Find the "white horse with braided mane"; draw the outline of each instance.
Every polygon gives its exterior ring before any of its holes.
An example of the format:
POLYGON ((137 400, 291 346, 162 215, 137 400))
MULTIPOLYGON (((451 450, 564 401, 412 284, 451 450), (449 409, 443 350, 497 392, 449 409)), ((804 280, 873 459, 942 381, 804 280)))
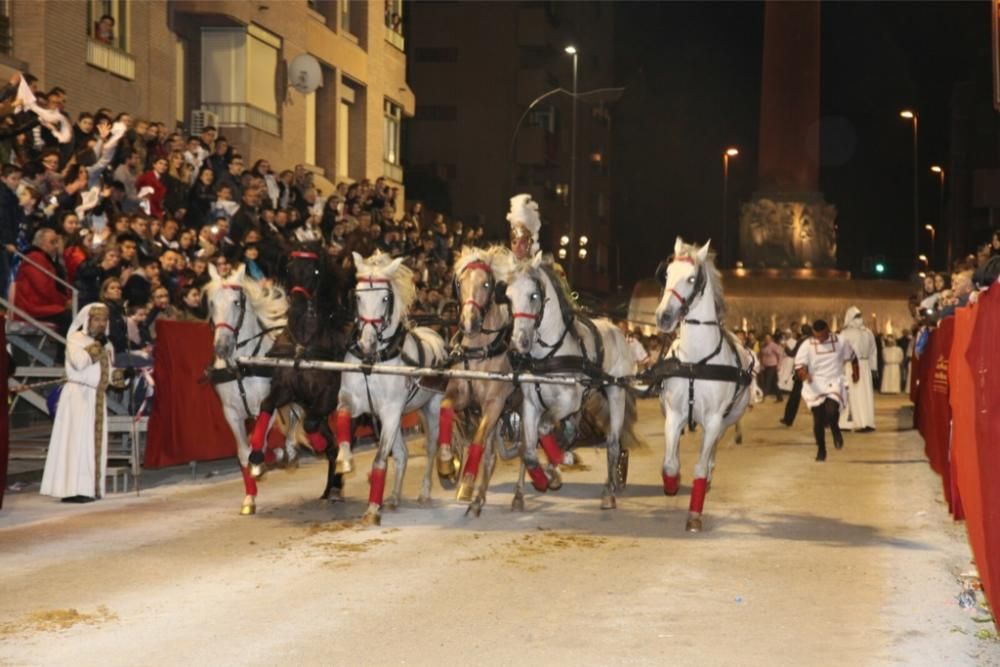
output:
MULTIPOLYGON (((602 319, 592 321, 574 312, 559 283, 551 261, 538 252, 534 257, 517 263, 510 275, 505 294, 510 302, 513 320, 512 345, 516 352, 529 358, 534 371, 550 375, 580 377, 581 383, 571 386, 523 383, 522 422, 525 452, 523 458, 535 490, 544 491, 549 487, 549 479, 539 463, 536 446, 541 433, 542 444, 554 467, 561 459, 552 431, 561 420, 583 409, 587 377, 613 382, 602 386, 609 408, 609 425, 606 431, 608 477, 602 496, 601 509, 615 509, 616 493, 624 484, 619 474, 620 440, 626 417, 626 388, 613 381, 635 374, 636 365, 623 333, 612 322, 602 319)), ((523 474, 514 494, 521 494, 523 474)))
MULTIPOLYGON (((286 323, 288 304, 284 291, 276 287, 265 287, 245 276, 245 267, 241 266, 226 277, 221 276, 211 262, 208 266, 211 280, 205 287, 211 319, 214 325, 214 345, 213 382, 222 404, 224 415, 237 443, 237 453, 244 479, 245 497, 241 507, 241 515, 255 514, 257 489, 256 482, 248 467, 250 448, 245 420, 257 417, 261 403, 270 393, 270 377, 242 375, 235 363, 235 356, 264 356, 272 347, 276 338, 286 323)), ((273 451, 276 458, 291 462, 296 456, 294 433, 295 427, 295 412, 292 408, 288 413, 285 448, 273 451)))
POLYGON ((703 435, 699 458, 695 466, 686 529, 692 532, 701 531, 704 499, 712 478, 717 444, 728 427, 737 423, 748 406, 751 397, 750 384, 754 363, 751 353, 723 327, 724 303, 720 276, 709 253, 709 242, 701 247, 685 243, 677 236, 673 256, 657 276, 665 287, 655 315, 658 328, 668 334, 680 329, 664 363, 676 372, 662 381, 660 397, 665 419, 665 455, 663 467, 664 493, 669 496, 677 495, 680 483, 679 440, 682 429, 689 423, 701 424, 703 435))
MULTIPOLYGON (((391 452, 396 464, 395 484, 386 506, 394 509, 399 503, 408 454, 400 427, 402 414, 420 409, 424 419, 424 430, 428 460, 418 500, 421 504, 429 503, 438 439, 438 423, 442 392, 429 389, 416 378, 396 375, 367 375, 359 373, 343 373, 336 416, 336 435, 341 454, 350 452, 351 418, 367 413, 378 420, 379 445, 370 475, 369 505, 361 520, 368 525, 380 524, 388 457, 391 452)), ((357 281, 355 289, 357 314, 355 340, 344 360, 348 362, 375 363, 387 365, 431 367, 443 362, 447 355, 443 338, 428 327, 409 327, 406 315, 415 298, 415 288, 412 271, 403 264, 403 258, 392 259, 388 254, 378 252, 366 259, 354 252, 357 281)))

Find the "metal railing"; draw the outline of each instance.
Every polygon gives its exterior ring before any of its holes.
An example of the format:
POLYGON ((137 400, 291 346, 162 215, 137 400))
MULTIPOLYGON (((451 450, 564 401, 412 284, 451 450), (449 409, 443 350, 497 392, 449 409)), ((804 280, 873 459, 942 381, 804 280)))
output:
MULTIPOLYGON (((47 269, 45 266, 33 260, 19 251, 15 250, 12 252, 22 260, 30 264, 49 277, 53 279, 59 284, 69 289, 72 301, 72 319, 75 319, 78 312, 79 291, 71 284, 56 274, 47 269)), ((29 317, 24 317, 18 309, 13 309, 18 315, 18 316, 30 321, 29 317)), ((5 304, 6 300, 0 299, 5 304)))
POLYGON ((117 48, 88 37, 87 42, 86 62, 93 66, 129 80, 135 80, 135 60, 129 53, 117 48))
POLYGON ((202 103, 201 108, 217 115, 219 127, 240 127, 249 126, 267 132, 276 136, 280 136, 281 132, 280 118, 275 114, 265 111, 247 103, 202 103))

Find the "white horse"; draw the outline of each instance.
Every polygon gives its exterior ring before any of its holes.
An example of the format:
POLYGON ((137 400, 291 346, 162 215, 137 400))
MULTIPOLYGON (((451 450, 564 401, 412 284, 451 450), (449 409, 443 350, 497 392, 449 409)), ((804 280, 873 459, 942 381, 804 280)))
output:
POLYGON ((677 494, 680 482, 678 445, 681 432, 688 422, 702 424, 703 436, 699 459, 695 467, 686 530, 693 532, 701 531, 704 499, 712 478, 716 447, 726 429, 738 421, 746 409, 751 397, 749 387, 753 369, 753 357, 722 325, 721 318, 724 312, 721 278, 709 254, 709 242, 702 247, 686 244, 678 236, 670 263, 658 277, 663 281, 664 290, 656 312, 656 323, 660 330, 669 333, 680 327, 666 361, 685 375, 674 375, 663 380, 660 397, 665 419, 665 455, 663 467, 664 493, 669 496, 677 494))
MULTIPOLYGON (((580 377, 585 374, 610 380, 634 375, 636 365, 623 333, 611 322, 604 319, 592 321, 574 313, 557 281, 551 262, 538 253, 533 259, 521 261, 515 266, 505 292, 511 304, 513 322, 512 345, 518 354, 530 356, 535 372, 556 376, 580 377)), ((561 460, 557 446, 552 453, 545 440, 555 445, 552 429, 563 419, 583 409, 586 386, 582 383, 570 387, 547 384, 523 384, 522 421, 525 451, 524 461, 536 490, 545 491, 549 486, 549 480, 538 461, 536 444, 541 432, 542 444, 552 463, 551 472, 561 460)), ((621 450, 620 436, 624 425, 626 409, 626 388, 617 384, 605 384, 603 389, 609 408, 609 424, 606 437, 608 472, 607 482, 602 494, 602 509, 616 508, 615 492, 623 485, 617 472, 621 450)), ((522 474, 515 495, 521 494, 522 474)))
MULTIPOLYGON (((379 421, 379 445, 370 476, 369 505, 361 521, 370 525, 380 524, 388 456, 391 451, 396 465, 395 483, 387 505, 391 508, 398 507, 408 455, 400 427, 402 414, 420 409, 424 418, 428 460, 418 500, 421 504, 429 502, 438 438, 438 420, 442 394, 424 387, 417 379, 401 376, 343 373, 336 418, 337 444, 345 458, 349 456, 351 419, 367 412, 379 421)), ((354 252, 354 261, 357 272, 356 299, 356 339, 344 361, 428 367, 441 363, 447 356, 444 342, 439 334, 428 328, 407 326, 406 315, 416 296, 412 271, 403 264, 403 258, 391 259, 389 255, 377 252, 366 260, 354 252)))
MULTIPOLYGON (((212 321, 214 325, 214 384, 222 404, 224 415, 234 435, 245 486, 245 496, 240 513, 245 516, 256 512, 255 498, 257 491, 255 477, 248 468, 250 448, 246 426, 246 419, 255 418, 259 411, 261 402, 270 393, 270 378, 252 375, 243 375, 235 363, 235 357, 241 355, 263 356, 270 350, 280 330, 285 326, 288 303, 281 288, 267 288, 245 277, 244 265, 224 278, 211 263, 208 268, 212 280, 205 287, 212 321)), ((275 451, 276 455, 290 462, 297 456, 294 441, 295 414, 293 410, 289 412, 285 449, 275 451)))

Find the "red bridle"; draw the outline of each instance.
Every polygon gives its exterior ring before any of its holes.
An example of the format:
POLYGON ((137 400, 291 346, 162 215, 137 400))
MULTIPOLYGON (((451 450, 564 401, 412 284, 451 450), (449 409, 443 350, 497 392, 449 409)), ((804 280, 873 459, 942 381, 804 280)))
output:
MULTIPOLYGON (((238 333, 237 329, 233 326, 224 322, 214 324, 216 329, 226 329, 230 331, 235 335, 238 333)), ((242 292, 242 287, 238 285, 233 285, 225 284, 221 286, 226 289, 236 290, 242 292)))
MULTIPOLYGON (((289 254, 290 259, 299 259, 318 260, 319 258, 317 253, 309 251, 294 251, 289 254)), ((291 294, 301 294, 308 300, 312 300, 312 295, 311 291, 304 287, 300 286, 295 286, 290 291, 291 294)))
POLYGON ((295 286, 290 290, 291 294, 301 294, 308 300, 312 300, 312 293, 306 288, 302 286, 295 286))
MULTIPOLYGON (((391 280, 383 278, 375 278, 371 276, 357 278, 358 286, 366 282, 369 286, 363 291, 392 289, 388 287, 375 287, 375 285, 390 285, 391 280)), ((356 318, 364 324, 369 324, 376 327, 384 323, 384 318, 366 318, 359 314, 356 318)))
MULTIPOLYGON (((680 302, 682 306, 686 307, 688 303, 687 299, 682 296, 673 288, 669 288, 670 293, 674 297, 680 302)), ((688 256, 682 256, 674 259, 675 262, 683 262, 691 264, 692 266, 696 265, 694 259, 688 256)))
MULTIPOLYGON (((481 261, 475 261, 469 263, 463 268, 462 273, 471 269, 478 269, 483 271, 488 275, 492 275, 492 270, 491 266, 481 261)), ((467 299, 462 305, 471 305, 477 308, 480 312, 484 312, 486 310, 486 306, 477 302, 475 299, 467 299)))

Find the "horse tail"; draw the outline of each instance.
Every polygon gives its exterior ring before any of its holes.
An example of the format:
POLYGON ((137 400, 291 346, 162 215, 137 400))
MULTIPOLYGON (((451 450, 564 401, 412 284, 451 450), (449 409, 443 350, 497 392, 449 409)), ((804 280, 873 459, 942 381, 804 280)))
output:
MULTIPOLYGON (((622 447, 631 450, 640 450, 648 447, 648 443, 637 434, 635 427, 639 420, 637 402, 634 392, 626 391, 625 415, 619 440, 622 447)), ((589 427, 605 436, 610 428, 610 418, 609 403, 602 392, 593 392, 588 397, 583 407, 584 419, 589 427)))

